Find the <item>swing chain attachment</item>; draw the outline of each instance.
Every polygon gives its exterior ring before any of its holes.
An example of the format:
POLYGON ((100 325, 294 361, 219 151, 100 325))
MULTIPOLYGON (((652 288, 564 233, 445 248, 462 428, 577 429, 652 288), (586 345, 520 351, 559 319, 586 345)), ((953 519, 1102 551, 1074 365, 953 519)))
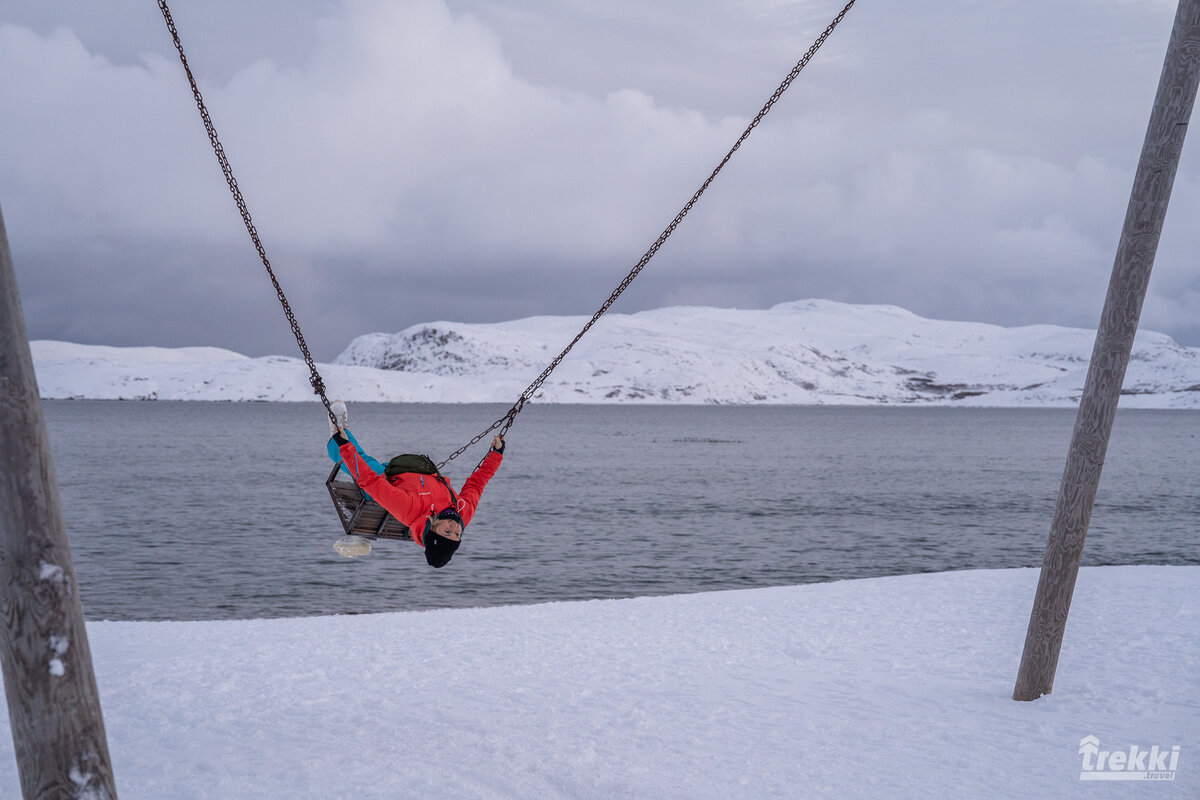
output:
POLYGON ((516 416, 522 409, 527 399, 523 395, 506 414, 495 421, 486 429, 474 437, 467 443, 451 454, 441 462, 437 464, 439 470, 447 464, 485 438, 491 433, 499 428, 499 436, 504 437, 514 422, 516 416))
POLYGON ((782 96, 854 5, 857 0, 850 0, 811 45, 744 130, 730 149, 698 189, 577 335, 524 391, 509 412, 441 463, 439 468, 467 450, 497 428, 503 426, 501 435, 506 434, 516 416, 573 348, 615 302, 662 247, 745 141, 782 96))
POLYGON ((331 422, 336 425, 337 421, 326 393, 326 388, 294 314, 273 269, 224 150, 184 51, 180 37, 167 4, 166 0, 158 0, 159 7, 184 69, 211 145, 239 211, 246 229, 276 292, 284 313, 310 373, 309 382, 324 406, 331 422))

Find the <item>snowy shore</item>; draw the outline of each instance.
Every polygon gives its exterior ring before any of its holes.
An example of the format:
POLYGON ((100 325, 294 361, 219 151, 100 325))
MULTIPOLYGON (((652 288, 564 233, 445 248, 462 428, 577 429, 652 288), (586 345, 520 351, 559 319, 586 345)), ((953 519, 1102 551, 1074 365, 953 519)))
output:
MULTIPOLYGON (((720 798, 924 798, 1197 797, 1200 784, 1200 567, 1124 566, 1081 570, 1053 694, 1029 704, 1010 700, 1038 572, 1033 569, 955 572, 678 596, 355 616, 212 622, 92 622, 88 627, 120 797, 126 800, 173 798, 720 798), (1180 748, 1173 780, 1081 781, 1089 735, 1103 752, 1180 748)), ((19 796, 10 733, 0 734, 0 797, 19 796)))

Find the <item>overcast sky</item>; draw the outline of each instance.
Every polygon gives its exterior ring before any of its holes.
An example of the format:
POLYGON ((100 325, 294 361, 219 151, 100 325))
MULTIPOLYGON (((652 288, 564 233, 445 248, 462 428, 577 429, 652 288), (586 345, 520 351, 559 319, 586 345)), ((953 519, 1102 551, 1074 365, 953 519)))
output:
MULTIPOLYGON (((176 0, 173 16, 267 250, 317 358, 331 359, 356 335, 440 319, 485 322, 535 315, 591 314, 672 218, 845 0, 176 0)), ((861 0, 616 308, 624 313, 680 303, 755 308, 808 297, 895 304, 936 319, 1096 326, 1175 9, 1175 0, 861 0)), ((150 0, 8 0, 0 6, 0 199, 31 337, 116 345, 216 345, 252 355, 296 353, 290 332, 220 174, 157 6, 150 0)), ((1184 153, 1141 324, 1200 346, 1200 147, 1195 132, 1184 153)))

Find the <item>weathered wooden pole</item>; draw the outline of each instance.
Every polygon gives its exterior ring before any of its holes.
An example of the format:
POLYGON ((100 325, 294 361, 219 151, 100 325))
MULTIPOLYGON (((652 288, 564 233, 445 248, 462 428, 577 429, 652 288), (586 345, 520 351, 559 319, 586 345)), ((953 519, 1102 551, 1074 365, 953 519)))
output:
POLYGON ((1182 147, 1200 79, 1200 0, 1180 0, 1128 207, 1067 458, 1013 696, 1014 700, 1033 700, 1052 690, 1066 622, 1115 414, 1163 224, 1182 147))
POLYGON ((0 614, 3 618, 0 642, 4 684, 22 791, 24 798, 117 798, 75 573, 65 529, 5 228, 0 214, 0 614))

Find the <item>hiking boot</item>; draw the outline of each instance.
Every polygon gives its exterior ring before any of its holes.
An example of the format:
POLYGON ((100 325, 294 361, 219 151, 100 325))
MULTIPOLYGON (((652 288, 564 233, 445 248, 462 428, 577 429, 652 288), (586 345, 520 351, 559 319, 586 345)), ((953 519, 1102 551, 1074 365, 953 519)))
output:
POLYGON ((339 426, 344 430, 348 427, 348 410, 345 402, 340 400, 336 400, 331 403, 330 407, 337 424, 330 420, 330 437, 336 434, 339 426))
POLYGON ((341 555, 350 558, 365 556, 370 554, 372 545, 370 540, 360 536, 350 535, 336 541, 333 545, 333 549, 341 555))

